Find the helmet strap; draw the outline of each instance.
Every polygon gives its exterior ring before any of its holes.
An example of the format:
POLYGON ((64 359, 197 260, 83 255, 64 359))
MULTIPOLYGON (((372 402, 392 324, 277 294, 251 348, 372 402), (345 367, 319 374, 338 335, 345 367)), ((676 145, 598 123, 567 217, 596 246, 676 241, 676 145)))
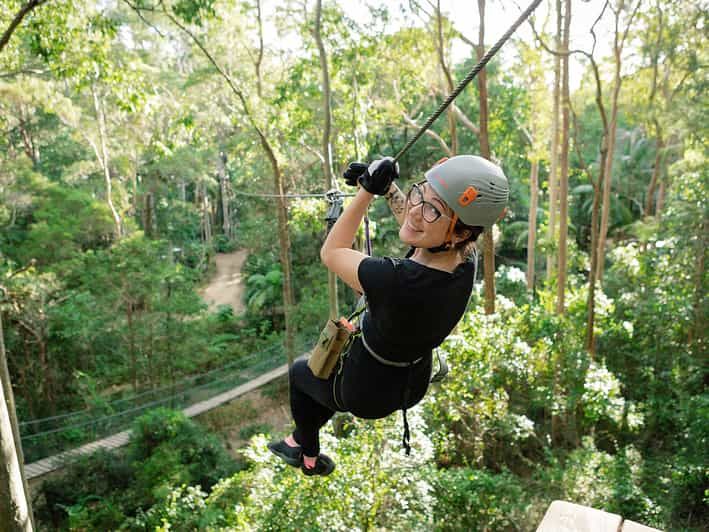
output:
POLYGON ((426 249, 431 253, 437 253, 447 251, 451 249, 452 245, 452 237, 458 218, 458 214, 454 213, 447 231, 444 242, 441 245, 431 248, 426 249))

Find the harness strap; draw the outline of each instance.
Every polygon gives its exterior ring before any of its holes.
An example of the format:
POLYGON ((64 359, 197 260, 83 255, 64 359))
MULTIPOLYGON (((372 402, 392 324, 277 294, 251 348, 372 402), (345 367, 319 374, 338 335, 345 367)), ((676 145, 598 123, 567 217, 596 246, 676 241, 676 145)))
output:
POLYGON ((402 439, 402 444, 405 450, 407 456, 409 456, 411 452, 410 439, 410 432, 408 423, 407 418, 407 408, 402 409, 403 415, 404 431, 402 439))
POLYGON ((405 450, 407 456, 409 456, 411 452, 410 439, 410 431, 407 416, 407 406, 409 398, 411 383, 411 379, 413 372, 413 365, 410 365, 407 374, 406 386, 403 393, 402 410, 404 430, 402 440, 402 444, 405 450))
POLYGON ((411 367, 421 361, 424 357, 420 357, 413 361, 409 362, 398 362, 389 360, 384 358, 379 355, 371 348, 367 342, 365 337, 363 331, 360 331, 362 342, 364 346, 372 357, 379 362, 385 365, 396 367, 405 368, 411 367))

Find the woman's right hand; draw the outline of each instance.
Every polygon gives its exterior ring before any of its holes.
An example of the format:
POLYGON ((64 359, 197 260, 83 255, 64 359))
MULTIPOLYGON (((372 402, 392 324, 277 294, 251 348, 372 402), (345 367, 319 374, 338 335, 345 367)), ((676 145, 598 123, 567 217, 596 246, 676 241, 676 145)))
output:
POLYGON ((384 195, 388 192, 392 182, 399 176, 398 165, 392 157, 386 157, 374 161, 368 165, 358 162, 351 163, 343 174, 347 184, 353 186, 358 183, 367 191, 376 195, 384 195))

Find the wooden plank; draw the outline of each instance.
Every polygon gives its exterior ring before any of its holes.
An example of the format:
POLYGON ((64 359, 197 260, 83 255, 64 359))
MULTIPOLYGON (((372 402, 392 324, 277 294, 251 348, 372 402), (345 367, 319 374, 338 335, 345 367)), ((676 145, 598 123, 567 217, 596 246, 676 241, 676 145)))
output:
MULTIPOLYGON (((127 430, 84 445, 76 449, 71 450, 25 465, 25 474, 28 479, 32 479, 62 468, 67 459, 81 455, 90 454, 101 448, 108 449, 114 449, 124 446, 129 442, 131 431, 127 430)), ((262 386, 288 373, 288 365, 285 364, 250 381, 228 391, 190 406, 181 411, 188 417, 194 417, 222 405, 262 386)), ((297 359, 303 359, 308 355, 306 354, 297 359)))
POLYGON ((205 401, 195 404, 183 410, 187 416, 193 417, 210 410, 218 406, 228 402, 248 392, 252 391, 277 378, 284 375, 288 372, 288 365, 285 364, 229 391, 225 392, 205 401))
POLYGON ((661 532, 660 530, 643 525, 626 519, 623 523, 621 531, 624 532, 661 532))
POLYGON ((536 532, 619 532, 622 520, 621 516, 568 502, 556 500, 552 502, 536 532))

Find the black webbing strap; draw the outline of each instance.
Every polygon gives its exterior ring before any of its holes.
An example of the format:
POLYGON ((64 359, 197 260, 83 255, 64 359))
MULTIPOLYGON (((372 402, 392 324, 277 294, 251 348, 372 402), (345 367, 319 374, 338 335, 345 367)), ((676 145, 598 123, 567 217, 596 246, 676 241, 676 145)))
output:
POLYGON ((410 431, 407 416, 407 404, 409 399, 409 395, 411 383, 411 378, 413 371, 413 365, 408 368, 406 384, 403 395, 402 409, 404 430, 402 439, 402 443, 407 456, 409 456, 411 452, 410 439, 410 431))

